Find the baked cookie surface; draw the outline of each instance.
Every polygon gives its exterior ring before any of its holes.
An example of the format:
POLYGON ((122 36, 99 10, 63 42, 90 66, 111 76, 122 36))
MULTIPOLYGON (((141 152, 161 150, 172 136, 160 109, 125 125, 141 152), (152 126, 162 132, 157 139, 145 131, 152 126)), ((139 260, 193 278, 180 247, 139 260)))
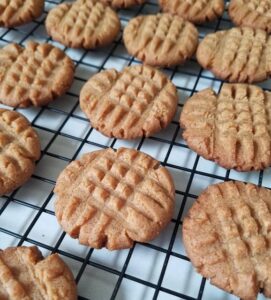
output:
POLYGON ((94 0, 78 0, 72 3, 62 3, 51 10, 48 15, 46 21, 46 29, 48 34, 55 40, 69 47, 91 49, 108 45, 116 38, 120 30, 120 21, 118 16, 114 10, 100 1, 94 0))
POLYGON ((69 300, 77 300, 76 285, 72 274, 67 266, 57 254, 53 254, 45 258, 44 259, 37 247, 11 247, 4 250, 0 250, 0 299, 7 300, 19 300, 23 299, 34 300, 40 299, 69 300))
POLYGON ((124 28, 123 38, 125 46, 129 54, 135 56, 146 64, 154 66, 165 67, 173 66, 184 63, 188 59, 193 56, 198 44, 198 31, 194 25, 178 16, 174 16, 165 13, 165 14, 150 15, 144 16, 139 16, 130 20, 129 24, 124 28))
POLYGON ((9 193, 23 184, 29 179, 33 172, 35 167, 35 161, 39 159, 40 153, 40 144, 38 136, 25 117, 17 112, 4 109, 0 109, 0 187, 0 195, 9 193))
POLYGON ((222 0, 165 0, 159 0, 159 3, 163 11, 173 14, 176 14, 193 23, 200 24, 208 21, 212 21, 216 19, 223 14, 224 10, 224 1, 222 0))
POLYGON ((139 65, 128 67, 120 72, 114 69, 110 69, 99 73, 90 78, 88 82, 84 85, 80 93, 80 107, 90 120, 92 126, 107 136, 126 139, 131 139, 150 135, 163 129, 170 123, 173 118, 177 108, 177 92, 176 88, 170 80, 161 72, 153 68, 146 66, 139 65))
POLYGON ((256 187, 256 185, 230 181, 209 186, 198 198, 184 219, 183 226, 183 239, 187 255, 200 274, 205 277, 211 279, 211 283, 224 290, 233 294, 242 299, 255 299, 261 290, 266 297, 271 297, 271 256, 270 252, 271 204, 271 191, 265 188, 256 187))
POLYGON ((39 17, 42 13, 44 6, 44 0, 0 0, 0 26, 6 27, 10 27, 19 26, 27 23, 39 17))
POLYGON ((197 93, 187 100, 182 111, 180 119, 180 124, 184 128, 183 137, 190 148, 206 159, 215 161, 223 167, 240 171, 260 170, 271 166, 271 92, 263 91, 260 87, 244 84, 224 84, 218 95, 211 89, 206 89, 197 93))
POLYGON ((46 105, 56 97, 62 95, 68 90, 72 83, 74 74, 74 65, 71 59, 61 50, 49 44, 41 44, 34 42, 28 42, 25 48, 17 44, 10 44, 0 49, 0 102, 6 105, 17 107, 27 107, 31 105, 38 106, 46 105))
POLYGON ((221 31, 207 35, 198 46, 196 56, 199 63, 202 67, 211 71, 218 78, 232 82, 244 82, 249 83, 262 81, 268 78, 271 73, 271 37, 263 30, 244 27, 242 28, 233 28, 229 30, 221 31))
POLYGON ((159 165, 158 161, 143 153, 132 149, 121 148, 116 151, 110 149, 91 152, 84 155, 81 159, 74 161, 67 166, 57 179, 55 190, 57 197, 55 204, 55 211, 57 219, 64 230, 74 238, 78 238, 80 243, 95 248, 105 247, 111 250, 133 247, 134 241, 147 242, 156 237, 169 222, 172 216, 174 204, 174 183, 167 169, 159 165))
POLYGON ((246 26, 254 28, 262 29, 271 34, 271 0, 231 0, 228 11, 230 17, 233 22, 238 26, 246 26))
POLYGON ((113 7, 117 9, 120 8, 126 8, 131 7, 137 5, 143 4, 146 1, 144 0, 100 0, 100 1, 113 7))

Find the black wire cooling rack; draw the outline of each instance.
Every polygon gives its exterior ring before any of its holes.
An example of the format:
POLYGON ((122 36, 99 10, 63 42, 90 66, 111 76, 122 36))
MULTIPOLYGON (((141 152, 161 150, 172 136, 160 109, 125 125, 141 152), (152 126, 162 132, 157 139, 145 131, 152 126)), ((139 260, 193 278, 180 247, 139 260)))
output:
MULTIPOLYGON (((9 195, 3 196, 0 202, 0 248, 19 245, 36 245, 45 255, 55 252, 59 253, 73 271, 78 287, 79 299, 104 300, 114 299, 123 300, 145 300, 154 299, 165 300, 188 299, 224 300, 236 298, 219 290, 195 272, 185 253, 181 239, 181 229, 183 217, 199 193, 210 184, 231 179, 235 179, 271 187, 271 169, 261 172, 240 173, 230 170, 226 170, 198 156, 189 149, 182 139, 178 119, 185 99, 201 89, 211 87, 217 91, 221 88, 222 82, 214 78, 212 74, 201 69, 194 58, 178 68, 164 70, 178 88, 179 94, 179 108, 175 118, 168 128, 150 138, 131 141, 124 141, 105 137, 89 126, 89 122, 80 110, 78 102, 79 90, 88 78, 101 70, 113 67, 119 70, 128 65, 140 63, 126 53, 121 34, 111 46, 95 51, 72 50, 52 41, 47 35, 44 25, 44 21, 49 10, 63 1, 46 1, 45 10, 41 18, 27 25, 10 29, 0 29, 0 47, 12 42, 24 44, 29 40, 52 43, 61 48, 71 57, 76 65, 76 73, 74 82, 69 92, 46 107, 40 108, 17 109, 29 119, 40 136, 43 150, 35 172, 29 182, 9 195), (117 148, 121 146, 132 147, 150 154, 159 160, 170 170, 175 180, 176 190, 176 205, 174 217, 164 232, 155 240, 147 244, 137 243, 132 249, 112 252, 105 250, 95 250, 80 245, 62 232, 55 219, 53 209, 54 196, 53 190, 58 173, 70 162, 85 152, 108 147, 117 148)), ((157 13, 159 9, 156 1, 147 1, 141 7, 119 11, 123 28, 132 17, 142 14, 157 13)), ((232 27, 226 12, 221 19, 198 27, 201 39, 207 33, 232 27)), ((271 82, 267 81, 260 85, 266 89, 271 82)))

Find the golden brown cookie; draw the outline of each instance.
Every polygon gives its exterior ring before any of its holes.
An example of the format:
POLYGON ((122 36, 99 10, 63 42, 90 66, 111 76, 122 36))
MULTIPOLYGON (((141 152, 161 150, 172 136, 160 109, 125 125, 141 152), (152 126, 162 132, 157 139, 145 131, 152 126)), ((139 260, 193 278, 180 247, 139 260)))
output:
POLYGON ((137 5, 143 4, 146 1, 144 0, 100 0, 100 1, 113 7, 117 9, 120 8, 126 8, 137 5))
POLYGON ((39 299, 58 300, 73 300, 77 299, 76 285, 71 272, 68 267, 57 254, 53 254, 44 259, 37 247, 11 247, 4 250, 0 250, 0 300, 35 300, 39 299))
POLYGON ((178 97, 176 88, 170 80, 161 72, 148 66, 136 65, 138 66, 127 67, 121 73, 114 69, 103 71, 93 76, 83 87, 80 93, 80 104, 81 108, 90 120, 92 126, 107 136, 126 139, 131 139, 150 135, 164 128, 170 123, 176 113, 178 97))
POLYGON ((194 25, 178 16, 173 16, 169 14, 159 14, 155 15, 139 16, 130 21, 124 30, 123 38, 125 46, 130 55, 133 55, 146 64, 154 66, 167 67, 178 65, 183 63, 193 55, 198 45, 198 31, 194 25))
POLYGON ((37 18, 41 15, 44 7, 44 0, 0 0, 0 26, 7 27, 12 27, 22 25, 28 23, 37 18))
POLYGON ((271 34, 271 0, 231 0, 228 11, 230 17, 233 22, 238 26, 246 26, 254 28, 262 29, 271 34))
POLYGON ((31 105, 38 106, 46 105, 56 97, 62 95, 68 90, 72 83, 74 74, 74 65, 71 59, 61 50, 49 44, 40 44, 33 42, 29 42, 24 48, 17 44, 10 44, 0 49, 0 102, 13 107, 27 107, 31 105))
POLYGON ((271 92, 263 91, 260 87, 244 84, 223 84, 220 94, 216 94, 212 89, 206 89, 194 95, 185 103, 180 120, 180 124, 184 128, 183 137, 190 148, 206 159, 213 160, 223 167, 240 171, 260 170, 271 166, 271 92))
POLYGON ((159 0, 159 3, 163 11, 173 14, 177 14, 185 19, 197 24, 200 24, 208 21, 212 21, 216 19, 223 14, 224 10, 224 0, 159 0))
POLYGON ((46 19, 46 29, 48 34, 55 40, 69 47, 91 49, 110 44, 117 36, 120 30, 120 21, 117 14, 108 6, 97 0, 78 0, 72 3, 64 3, 57 6, 50 11, 46 19))
POLYGON ((23 184, 29 179, 33 172, 35 167, 35 161, 39 159, 40 155, 40 144, 39 139, 34 129, 30 125, 28 121, 24 116, 17 112, 4 109, 0 109, 0 195, 9 193, 23 184))
POLYGON ((174 184, 172 178, 166 168, 160 166, 158 161, 143 153, 132 149, 122 148, 115 151, 111 149, 96 151, 84 155, 80 160, 74 161, 65 168, 57 179, 55 190, 57 197, 55 205, 55 211, 58 221, 64 230, 74 238, 79 238, 80 243, 96 248, 106 247, 111 250, 133 247, 134 241, 147 242, 155 238, 169 222, 172 216, 174 204, 174 184))
POLYGON ((270 249, 271 237, 270 233, 271 223, 271 191, 265 188, 259 188, 256 185, 230 181, 210 186, 201 194, 188 213, 183 222, 183 239, 186 251, 188 256, 199 273, 203 276, 211 279, 211 283, 224 290, 235 295, 240 298, 249 300, 256 299, 259 292, 262 291, 267 298, 271 297, 271 254, 270 249))
POLYGON ((203 68, 208 69, 213 72, 216 77, 231 82, 245 82, 249 83, 262 81, 268 78, 271 73, 271 37, 263 30, 244 27, 242 28, 234 28, 209 34, 202 40, 198 47, 196 56, 199 63, 203 68))

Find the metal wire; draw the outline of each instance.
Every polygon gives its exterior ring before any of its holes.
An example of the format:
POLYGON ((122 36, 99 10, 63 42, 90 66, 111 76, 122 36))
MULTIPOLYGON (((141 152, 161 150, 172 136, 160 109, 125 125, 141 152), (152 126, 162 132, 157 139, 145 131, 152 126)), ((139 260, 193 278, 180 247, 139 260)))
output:
MULTIPOLYGON (((80 267, 76 275, 76 282, 79 283, 88 265, 117 276, 118 278, 109 299, 116 299, 124 278, 154 289, 152 299, 158 299, 161 292, 165 294, 174 296, 178 299, 203 299, 206 282, 202 277, 197 297, 195 297, 164 287, 163 282, 170 258, 174 257, 184 261, 190 261, 186 256, 174 251, 174 245, 188 199, 194 199, 198 196, 190 190, 194 184, 195 176, 201 176, 220 181, 229 180, 231 176, 231 170, 226 171, 224 175, 212 173, 198 169, 200 157, 196 156, 192 166, 181 166, 170 163, 169 158, 174 147, 188 149, 184 142, 179 139, 181 134, 178 120, 173 120, 172 125, 174 131, 171 139, 165 135, 153 136, 147 139, 143 138, 138 142, 136 148, 140 151, 147 140, 155 147, 156 143, 167 145, 168 149, 161 163, 172 170, 188 173, 188 180, 185 188, 176 190, 176 195, 183 198, 176 217, 172 219, 173 230, 167 249, 151 243, 141 244, 147 249, 164 254, 165 256, 159 277, 156 283, 128 274, 127 269, 135 251, 135 247, 129 250, 121 270, 118 270, 92 260, 93 249, 89 249, 83 258, 75 254, 61 249, 61 245, 65 237, 65 233, 61 233, 56 242, 52 243, 39 241, 31 238, 30 233, 43 214, 54 215, 54 213, 48 206, 53 196, 53 188, 56 181, 36 173, 31 177, 38 182, 43 182, 51 186, 50 191, 40 206, 21 199, 18 195, 20 188, 9 195, 2 197, 2 208, 0 205, 0 235, 14 237, 18 246, 26 243, 35 245, 50 252, 55 252, 78 263, 80 267), (27 208, 32 209, 35 215, 23 233, 9 229, 1 222, 1 218, 12 203, 27 208)), ((77 113, 78 105, 78 93, 71 90, 66 94, 75 101, 68 110, 51 105, 35 110, 35 115, 31 121, 33 127, 40 131, 48 133, 49 140, 43 149, 38 165, 45 156, 61 161, 66 164, 77 157, 85 146, 104 148, 108 146, 116 148, 117 139, 112 139, 107 146, 90 137, 94 129, 90 127, 84 137, 78 137, 63 130, 71 118, 79 121, 88 122, 85 117, 77 113), (55 153, 50 150, 59 137, 64 137, 79 144, 72 157, 67 157, 60 153, 55 153), (63 118, 61 124, 56 130, 39 124, 40 117, 49 112, 63 118)), ((41 39, 47 42, 53 42, 47 35, 40 36, 40 32, 44 32, 44 21, 49 9, 64 1, 46 1, 46 8, 42 17, 27 26, 9 29, 3 29, 0 33, 0 44, 6 44, 12 41, 23 44, 30 39, 41 39), (9 40, 11 35, 13 39, 9 40)), ((118 49, 123 46, 121 34, 109 49, 102 62, 98 65, 89 62, 85 59, 87 55, 95 55, 100 51, 83 51, 78 59, 73 57, 76 68, 80 66, 94 70, 98 72, 106 68, 108 61, 112 59, 120 60, 127 65, 138 63, 136 59, 130 57, 124 52, 118 49)), ((194 85, 177 84, 178 92, 190 96, 201 88, 200 80, 204 80, 213 84, 218 84, 218 89, 221 89, 222 82, 200 68, 195 72, 184 66, 180 66, 173 69, 166 69, 172 80, 178 75, 194 79, 194 85)), ((121 23, 126 24, 131 17, 144 13, 159 11, 156 1, 147 1, 142 6, 128 10, 128 12, 120 11, 121 23)), ((214 23, 198 26, 201 38, 208 32, 212 32, 222 28, 232 27, 226 14, 214 23)), ((80 76, 80 72, 76 72, 75 80, 82 85, 86 80, 85 76, 80 76)), ((257 184, 262 185, 264 176, 263 172, 259 172, 257 184)), ((92 299, 83 297, 79 288, 79 299, 92 299)), ((196 60, 192 58, 191 63, 196 65, 196 60)), ((0 248, 4 244, 1 237, 0 248)), ((181 102, 177 105, 182 108, 183 104, 181 102)), ((210 84, 206 83, 205 88, 210 84)))

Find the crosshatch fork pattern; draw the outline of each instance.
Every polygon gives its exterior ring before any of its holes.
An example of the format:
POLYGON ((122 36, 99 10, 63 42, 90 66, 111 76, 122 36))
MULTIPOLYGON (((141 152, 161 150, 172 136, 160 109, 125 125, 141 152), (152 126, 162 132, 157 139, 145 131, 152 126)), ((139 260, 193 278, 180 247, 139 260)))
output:
POLYGON ((239 84, 224 84, 218 96, 210 90, 205 90, 197 94, 188 101, 183 110, 182 119, 183 125, 186 129, 183 135, 192 149, 212 160, 216 160, 220 164, 229 168, 235 168, 243 171, 247 170, 260 169, 270 166, 271 159, 269 154, 270 144, 270 131, 269 127, 271 114, 271 108, 270 93, 254 86, 250 86, 239 84))
POLYGON ((139 17, 130 22, 125 31, 123 38, 129 53, 134 55, 144 61, 148 62, 149 64, 163 66, 168 66, 180 63, 192 56, 197 44, 197 32, 194 26, 190 22, 182 21, 180 23, 177 17, 166 14, 160 14, 156 15, 151 15, 148 17, 139 17))
POLYGON ((127 68, 120 73, 115 70, 110 70, 100 73, 94 77, 85 85, 80 94, 80 101, 82 110, 86 112, 90 119, 93 126, 106 135, 122 138, 143 136, 142 135, 148 136, 153 132, 158 131, 162 128, 165 128, 174 115, 176 108, 176 89, 164 74, 147 67, 141 67, 141 65, 127 68))
POLYGON ((268 234, 271 224, 270 203, 271 205, 270 191, 262 188, 256 189, 254 185, 246 185, 242 183, 237 183, 227 182, 220 184, 211 186, 206 192, 202 193, 197 203, 189 212, 190 218, 184 221, 184 231, 187 248, 194 263, 202 273, 211 278, 212 282, 218 286, 225 283, 225 289, 230 291, 233 290, 241 299, 255 298, 258 293, 258 289, 262 288, 266 297, 270 297, 270 281, 267 279, 270 268, 270 261, 267 248, 269 238, 268 234), (212 276, 215 272, 216 268, 222 272, 225 281, 222 283, 221 276, 212 276), (197 236, 190 239, 189 241, 189 237, 196 228, 197 236), (198 258, 195 258, 198 251, 198 258), (194 220, 193 227, 191 225, 194 220))
MULTIPOLYGON (((218 168, 214 165, 204 161, 187 148, 187 146, 180 137, 180 129, 178 125, 179 113, 169 127, 169 131, 125 144, 117 139, 102 139, 93 128, 88 127, 87 118, 80 112, 78 98, 80 88, 91 75, 101 70, 117 66, 118 70, 125 66, 139 63, 127 54, 123 47, 120 35, 111 46, 98 51, 72 51, 57 44, 57 46, 64 49, 73 59, 76 65, 75 82, 66 96, 41 109, 19 110, 28 117, 43 139, 43 152, 36 171, 31 180, 31 194, 34 199, 29 199, 29 184, 2 198, 0 204, 0 247, 6 247, 12 245, 32 244, 38 246, 44 253, 57 252, 64 258, 72 269, 78 285, 79 299, 99 299, 98 294, 93 294, 98 288, 101 276, 105 276, 105 292, 104 299, 129 299, 141 288, 141 299, 156 299, 160 300, 191 299, 234 299, 212 287, 202 278, 196 276, 180 244, 180 230, 183 216, 193 201, 207 184, 230 179, 238 179, 269 187, 271 175, 269 170, 239 175, 232 171, 218 168), (47 219, 53 222, 55 219, 52 205, 54 201, 53 190, 57 174, 72 160, 89 150, 111 147, 115 149, 123 144, 149 153, 160 160, 163 165, 169 168, 175 178, 177 202, 176 210, 164 243, 156 242, 145 244, 136 244, 132 249, 114 254, 121 259, 118 265, 111 262, 112 254, 108 253, 102 257, 102 250, 95 250, 74 245, 63 232, 58 231, 50 222, 44 223, 47 219), (134 272, 135 265, 142 267, 146 264, 145 256, 149 253, 154 257, 159 256, 162 260, 157 268, 156 262, 149 268, 157 271, 151 277, 134 272), (59 140, 66 140, 75 147, 68 153, 57 150, 59 140), (54 238, 48 238, 49 228, 56 232, 54 238), (125 286, 131 287, 129 297, 125 293, 125 286), (86 128, 82 135, 80 130, 85 124, 86 128), (46 230, 40 229, 39 224, 46 226, 46 230), (61 167, 55 171, 56 163, 59 163, 61 167), (52 175, 48 174, 48 169, 52 169, 52 175), (74 123, 81 126, 73 128, 74 123), (114 278, 110 283, 107 278, 114 278), (91 285, 96 288, 86 289, 91 285), (30 217, 25 213, 31 211, 30 217), (41 230, 40 237, 36 234, 41 230), (76 130, 68 131, 70 127, 76 130), (20 219, 17 212, 21 213, 20 219), (173 285, 175 278, 177 283, 173 285), (173 264, 174 270, 170 269, 173 264)), ((211 86, 218 92, 221 86, 221 81, 199 67, 194 59, 183 66, 165 71, 177 86, 180 93, 179 112, 184 100, 195 92, 211 86)), ((0 30, 0 46, 13 42, 24 44, 27 40, 47 41, 55 44, 46 34, 44 28, 44 20, 49 10, 64 1, 52 0, 46 2, 44 13, 40 19, 20 28, 0 30)), ((119 11, 123 25, 127 24, 131 17, 159 11, 156 1, 148 1, 136 8, 119 11)), ((216 22, 197 26, 201 39, 207 33, 231 27, 228 16, 226 14, 216 22)), ((268 87, 268 83, 264 82, 263 87, 268 87)))
POLYGON ((43 47, 36 43, 28 43, 26 48, 22 48, 16 44, 12 44, 0 53, 0 59, 6 63, 1 65, 1 99, 7 101, 11 101, 14 106, 18 105, 22 107, 27 106, 32 102, 33 105, 45 104, 58 95, 60 95, 65 92, 71 83, 69 76, 69 74, 73 72, 73 66, 71 61, 58 49, 48 45, 43 47), (13 99, 18 99, 21 101, 15 100, 13 99))
POLYGON ((157 161, 141 153, 132 150, 120 149, 116 152, 109 150, 97 151, 84 155, 81 160, 71 163, 59 177, 55 190, 58 196, 55 208, 56 215, 65 230, 73 236, 78 237, 81 243, 99 248, 105 246, 111 249, 117 249, 121 247, 131 247, 134 240, 145 241, 153 238, 167 223, 173 207, 173 187, 170 183, 170 178, 164 168, 159 168, 157 161), (159 194, 159 199, 155 197, 159 194))
POLYGON ((70 4, 64 4, 60 6, 50 14, 46 22, 48 32, 58 40, 70 46, 77 47, 83 46, 88 49, 90 48, 94 48, 98 45, 105 45, 112 40, 112 38, 117 34, 119 27, 119 21, 115 14, 112 10, 108 10, 105 6, 98 2, 91 3, 93 1, 79 0, 72 5, 70 4), (90 22, 89 20, 95 20, 94 22, 90 22))

